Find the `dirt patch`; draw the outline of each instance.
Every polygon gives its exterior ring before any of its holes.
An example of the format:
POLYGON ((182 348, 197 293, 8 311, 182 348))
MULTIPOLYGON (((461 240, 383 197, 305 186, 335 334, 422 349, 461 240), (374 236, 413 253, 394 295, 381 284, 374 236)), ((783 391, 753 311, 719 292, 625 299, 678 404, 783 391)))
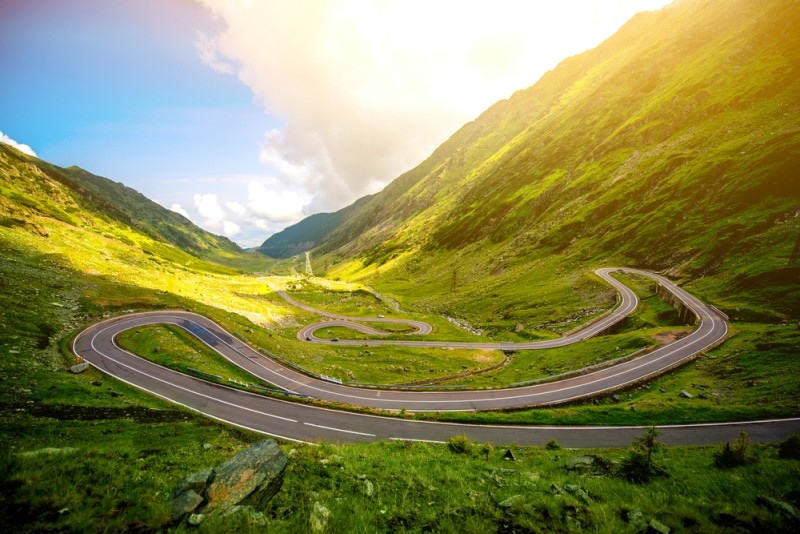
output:
POLYGON ((105 407, 95 407, 75 405, 36 403, 0 403, 0 417, 5 417, 22 414, 37 417, 43 417, 61 420, 94 420, 127 419, 142 423, 150 423, 173 422, 188 420, 192 415, 176 410, 159 410, 138 406, 133 406, 121 408, 105 407))
POLYGON ((684 331, 667 331, 653 335, 652 338, 657 341, 661 345, 667 345, 673 342, 686 336, 690 332, 684 331))
POLYGON ((496 359, 493 356, 494 351, 483 350, 476 353, 473 357, 474 361, 482 363, 487 363, 492 362, 496 359))

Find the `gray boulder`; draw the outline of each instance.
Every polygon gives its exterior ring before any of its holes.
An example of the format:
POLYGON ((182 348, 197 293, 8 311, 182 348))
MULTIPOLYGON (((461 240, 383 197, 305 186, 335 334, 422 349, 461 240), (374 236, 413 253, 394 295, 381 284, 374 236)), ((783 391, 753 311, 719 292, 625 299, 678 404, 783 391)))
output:
POLYGON ((324 505, 317 501, 313 505, 309 520, 310 531, 315 534, 323 533, 327 528, 331 515, 330 510, 324 505))
POLYGON ((201 504, 204 501, 203 497, 193 490, 188 490, 176 496, 171 502, 170 509, 170 513, 173 520, 177 520, 188 514, 194 512, 201 504))
POLYGON ((213 480, 215 473, 213 469, 206 469, 190 475, 181 480, 178 485, 173 491, 172 498, 176 498, 181 494, 191 490, 201 495, 204 493, 209 482, 213 480))
POLYGON ((687 399, 692 399, 693 397, 694 396, 690 393, 684 390, 681 390, 680 394, 679 392, 679 397, 687 399))
POLYGON ((648 522, 648 527, 647 532, 657 534, 670 534, 671 529, 667 526, 655 519, 651 519, 649 523, 648 522))
POLYGON ((281 488, 285 469, 287 464, 287 458, 273 439, 263 440, 240 452, 215 468, 215 477, 206 490, 206 496, 208 500, 207 511, 228 508, 238 504, 249 504, 258 508, 265 506, 281 488))
POLYGON ((89 365, 87 362, 83 362, 75 365, 69 368, 69 373, 79 374, 84 372, 88 369, 89 365))

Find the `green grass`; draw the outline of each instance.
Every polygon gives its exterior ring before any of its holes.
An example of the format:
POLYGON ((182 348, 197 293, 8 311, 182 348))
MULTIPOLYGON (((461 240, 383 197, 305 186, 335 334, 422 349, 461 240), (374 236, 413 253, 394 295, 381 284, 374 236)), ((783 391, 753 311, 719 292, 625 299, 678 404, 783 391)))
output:
MULTIPOLYGON (((796 505, 800 462, 778 459, 776 444, 752 447, 759 462, 730 469, 713 468, 713 455, 720 447, 666 447, 655 457, 670 475, 645 484, 632 484, 612 474, 586 475, 564 468, 576 455, 598 455, 616 465, 628 454, 625 450, 568 450, 510 446, 516 461, 503 460, 507 447, 487 447, 473 443, 469 453, 455 453, 446 445, 392 442, 361 445, 283 445, 284 451, 290 456, 283 487, 258 518, 246 515, 207 518, 198 531, 277 532, 306 532, 315 502, 329 509, 328 532, 409 532, 564 531, 575 528, 605 532, 635 531, 630 512, 639 511, 646 524, 654 519, 674 530, 709 531, 758 528, 773 532, 790 531, 791 525, 779 514, 755 503, 762 495, 796 505)), ((16 532, 55 530, 94 532, 113 530, 160 530, 169 527, 167 506, 171 490, 187 474, 216 465, 258 438, 179 411, 170 411, 176 418, 168 422, 127 419, 52 421, 20 416, 3 421, 4 449, 0 451, 5 475, 0 510, 5 525, 16 532), (58 448, 61 452, 45 452, 46 448, 58 448)), ((181 524, 176 531, 197 530, 181 524)))
POLYGON ((207 380, 240 389, 247 389, 241 384, 254 385, 261 387, 273 387, 236 366, 183 329, 173 325, 158 325, 141 327, 123 332, 115 337, 121 347, 147 359, 171 369, 207 380))

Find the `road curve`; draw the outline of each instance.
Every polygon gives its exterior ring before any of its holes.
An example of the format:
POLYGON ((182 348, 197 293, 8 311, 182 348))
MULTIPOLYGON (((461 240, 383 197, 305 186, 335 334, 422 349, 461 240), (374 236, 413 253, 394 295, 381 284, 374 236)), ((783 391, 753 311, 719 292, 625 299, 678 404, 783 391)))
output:
MULTIPOLYGON (((637 359, 582 376, 551 383, 514 389, 447 392, 392 391, 354 388, 311 378, 280 365, 242 342, 205 317, 183 311, 160 311, 126 315, 92 325, 78 335, 73 342, 74 352, 99 370, 141 389, 219 420, 290 440, 369 441, 383 439, 442 441, 455 434, 466 433, 471 439, 499 443, 542 444, 553 437, 566 446, 625 446, 642 430, 637 427, 538 427, 463 425, 413 421, 336 411, 269 398, 215 385, 162 367, 121 349, 115 342, 115 335, 124 330, 148 324, 171 323, 186 329, 235 364, 263 379, 287 390, 326 400, 386 409, 433 410, 474 410, 554 404, 594 395, 638 381, 678 364, 724 337, 728 325, 719 314, 662 277, 644 272, 639 272, 656 280, 678 296, 699 318, 700 326, 689 336, 637 359)), ((665 442, 687 444, 713 443, 734 439, 740 430, 746 430, 754 441, 778 439, 800 428, 800 419, 763 422, 670 426, 663 428, 665 442)))
POLYGON ((619 305, 600 317, 565 336, 556 339, 518 343, 490 342, 417 341, 397 339, 364 340, 344 339, 333 340, 316 337, 314 333, 321 329, 336 326, 348 328, 368 335, 381 336, 393 335, 393 333, 379 330, 360 324, 364 322, 406 324, 416 329, 409 334, 428 334, 433 330, 429 324, 419 321, 390 318, 354 317, 319 310, 297 301, 284 292, 270 285, 274 291, 292 305, 309 312, 328 318, 328 320, 306 326, 298 332, 297 338, 302 341, 325 344, 368 346, 390 345, 423 348, 499 349, 528 350, 561 347, 580 341, 604 331, 620 321, 635 310, 638 304, 638 298, 632 290, 611 276, 611 272, 621 270, 642 274, 658 280, 652 273, 630 269, 604 268, 594 272, 617 290, 620 297, 619 305))

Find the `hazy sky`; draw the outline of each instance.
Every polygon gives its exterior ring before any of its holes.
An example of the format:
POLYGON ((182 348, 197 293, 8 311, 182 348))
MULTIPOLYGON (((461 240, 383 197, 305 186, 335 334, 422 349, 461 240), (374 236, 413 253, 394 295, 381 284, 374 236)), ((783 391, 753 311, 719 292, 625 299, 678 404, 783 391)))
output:
POLYGON ((256 246, 272 233, 314 212, 337 210, 361 196, 378 191, 399 174, 415 166, 460 127, 495 102, 529 86, 565 58, 599 44, 638 11, 661 8, 668 0, 451 1, 439 0, 314 0, 1 0, 0 19, 0 141, 28 145, 39 157, 62 166, 76 165, 128 185, 213 232, 226 235, 243 246, 256 246))

